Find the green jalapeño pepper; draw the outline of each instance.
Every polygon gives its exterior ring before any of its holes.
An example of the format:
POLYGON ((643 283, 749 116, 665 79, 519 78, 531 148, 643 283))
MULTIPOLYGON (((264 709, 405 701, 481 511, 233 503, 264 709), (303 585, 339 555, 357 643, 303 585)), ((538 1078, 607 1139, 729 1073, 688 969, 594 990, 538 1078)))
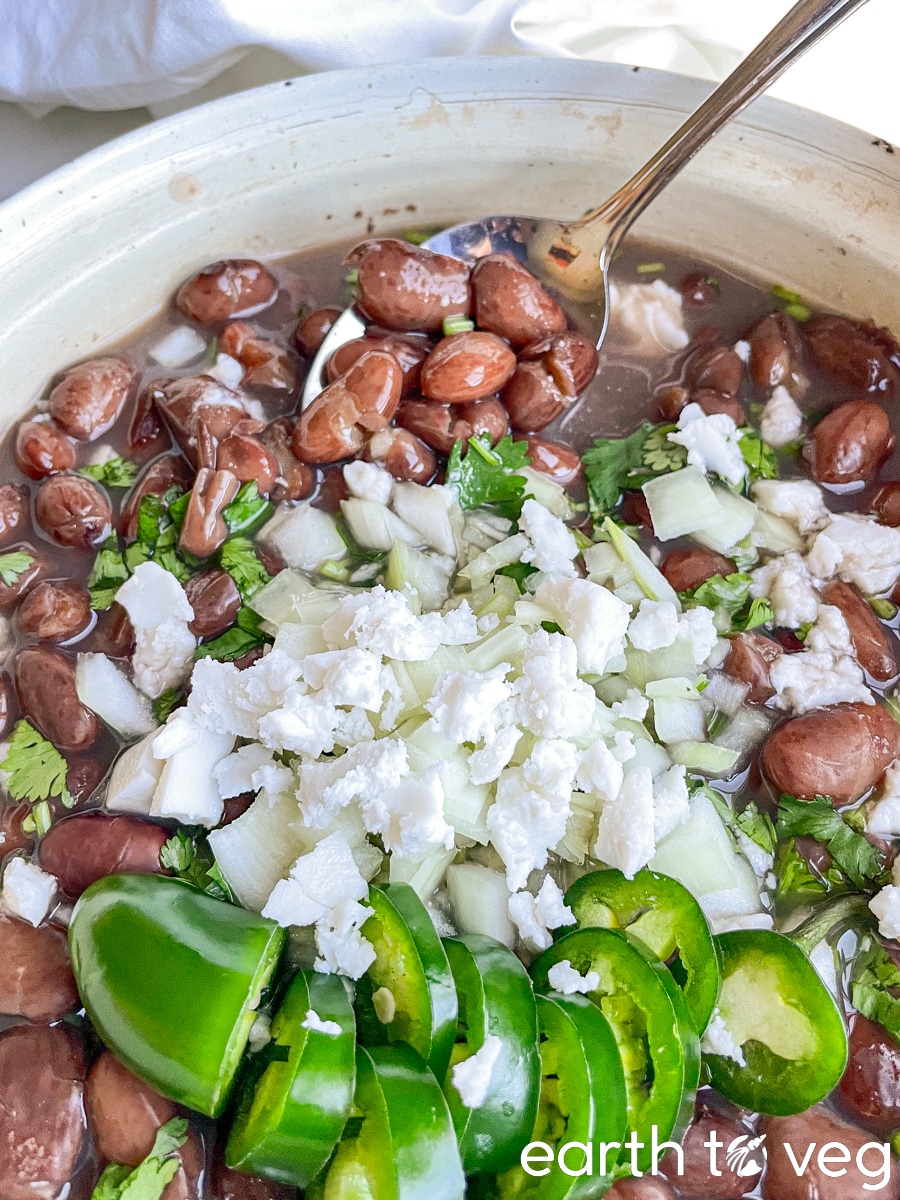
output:
POLYGON ((453 974, 460 1005, 459 1036, 443 1088, 458 1136, 464 1168, 468 1174, 504 1170, 516 1163, 536 1117, 540 1083, 537 1014, 531 982, 523 965, 508 948, 491 938, 472 934, 443 940, 453 974), (467 1108, 453 1082, 453 1067, 486 1049, 495 1050, 484 1097, 477 1107, 467 1108))
POLYGON ((528 1142, 543 1142, 554 1148, 553 1163, 531 1175, 519 1163, 499 1178, 498 1189, 502 1200, 581 1200, 602 1194, 608 1186, 627 1125, 627 1109, 625 1079, 616 1041, 609 1024, 596 1005, 582 995, 566 996, 553 992, 538 998, 541 1071, 540 1108, 528 1142), (562 1160, 569 1171, 584 1173, 569 1175, 557 1165, 557 1150, 566 1143, 573 1144, 562 1160), (588 1147, 588 1159, 576 1144, 588 1147))
POLYGON ((306 1192, 306 1200, 461 1200, 465 1192, 465 1180, 450 1115, 440 1086, 419 1055, 407 1045, 401 1044, 357 1049, 357 1080, 353 1111, 330 1165, 306 1192))
POLYGON ((582 877, 569 888, 565 899, 581 928, 596 926, 627 929, 628 934, 637 938, 668 966, 681 989, 697 1034, 704 1033, 716 1002, 720 981, 718 958, 708 923, 697 901, 683 885, 673 878, 644 869, 628 880, 620 870, 609 869, 592 872, 582 877))
POLYGON ((745 930, 718 935, 716 939, 722 958, 723 982, 717 1009, 709 1029, 722 1053, 703 1052, 713 1086, 734 1104, 766 1114, 785 1115, 802 1112, 824 1098, 839 1082, 847 1062, 848 1046, 845 1025, 833 998, 802 950, 789 938, 773 931, 745 930))
POLYGON ((358 981, 356 1005, 359 1039, 364 1045, 377 1045, 404 1040, 421 1054, 438 1079, 444 1079, 457 1031, 458 1008, 456 991, 448 959, 426 908, 412 887, 404 882, 371 887, 368 902, 374 912, 361 929, 376 951, 376 958, 366 975, 358 981))
POLYGON ((699 1043, 680 990, 669 971, 643 944, 616 930, 597 928, 573 930, 563 936, 539 957, 531 969, 536 991, 550 991, 548 972, 556 964, 566 960, 583 976, 595 971, 599 979, 596 989, 588 994, 606 1018, 613 1031, 625 1073, 629 1129, 644 1146, 635 1156, 640 1170, 648 1170, 652 1163, 651 1132, 655 1125, 657 1139, 679 1138, 685 1132, 692 1113, 700 1066, 699 1043))
POLYGON ((213 898, 180 880, 151 875, 112 875, 88 887, 75 907, 68 932, 72 963, 81 998, 99 1036, 125 1065, 164 1095, 209 1116, 218 1116, 224 1108, 262 993, 276 967, 284 942, 284 930, 259 915, 213 898))
POLYGON ((272 1024, 272 1046, 286 1050, 286 1061, 270 1061, 257 1081, 244 1090, 225 1150, 227 1166, 303 1188, 317 1176, 327 1162, 340 1136, 351 1108, 355 1083, 355 1020, 347 985, 340 976, 301 971, 293 978, 272 1024))

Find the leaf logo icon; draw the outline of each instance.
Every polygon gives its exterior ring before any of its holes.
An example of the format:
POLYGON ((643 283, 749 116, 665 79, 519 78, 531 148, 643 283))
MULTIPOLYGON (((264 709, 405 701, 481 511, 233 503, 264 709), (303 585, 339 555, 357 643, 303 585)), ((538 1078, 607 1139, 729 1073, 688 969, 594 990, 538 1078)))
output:
POLYGON ((767 1153, 764 1144, 766 1134, 752 1137, 746 1134, 737 1137, 730 1142, 726 1151, 726 1162, 729 1168, 740 1178, 747 1178, 761 1173, 766 1162, 767 1153))

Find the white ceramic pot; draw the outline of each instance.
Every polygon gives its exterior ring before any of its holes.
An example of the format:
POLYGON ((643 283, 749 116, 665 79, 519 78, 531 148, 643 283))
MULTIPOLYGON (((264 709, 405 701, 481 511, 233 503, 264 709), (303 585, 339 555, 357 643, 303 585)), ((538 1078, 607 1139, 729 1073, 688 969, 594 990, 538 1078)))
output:
MULTIPOLYGON (((356 236, 504 211, 564 217, 576 215, 611 192, 656 148, 708 91, 709 84, 664 73, 570 60, 512 57, 443 60, 311 76, 236 95, 146 127, 78 160, 0 206, 0 362, 3 366, 2 419, 4 425, 28 407, 57 369, 110 343, 154 313, 190 271, 221 256, 274 256, 356 236)), ((762 100, 707 148, 640 221, 636 235, 696 250, 707 259, 795 287, 814 301, 900 328, 900 158, 862 132, 782 103, 762 100)))

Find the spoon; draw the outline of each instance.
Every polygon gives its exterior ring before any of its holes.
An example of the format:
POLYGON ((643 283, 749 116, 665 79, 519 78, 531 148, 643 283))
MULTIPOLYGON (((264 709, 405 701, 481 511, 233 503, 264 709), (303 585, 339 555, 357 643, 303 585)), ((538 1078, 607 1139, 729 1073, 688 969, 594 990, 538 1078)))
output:
MULTIPOLYGON (((525 263, 539 279, 575 301, 591 303, 589 335, 595 335, 598 350, 609 326, 609 271, 615 252, 634 221, 703 146, 802 55, 867 0, 800 0, 656 153, 630 180, 602 204, 572 222, 520 216, 493 216, 447 228, 424 242, 424 248, 469 262, 494 253, 508 253, 525 263)), ((305 409, 326 385, 325 363, 338 347, 363 335, 366 327, 351 307, 335 321, 322 343, 310 367, 301 399, 301 409, 305 409)))

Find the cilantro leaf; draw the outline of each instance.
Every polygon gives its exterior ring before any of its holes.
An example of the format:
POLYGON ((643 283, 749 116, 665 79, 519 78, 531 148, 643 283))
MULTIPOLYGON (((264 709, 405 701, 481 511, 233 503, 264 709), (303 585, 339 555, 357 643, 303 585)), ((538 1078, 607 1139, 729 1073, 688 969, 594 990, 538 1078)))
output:
POLYGON ((68 764, 62 754, 25 719, 17 721, 12 732, 6 757, 0 765, 0 769, 10 773, 7 785, 9 795, 14 799, 36 802, 58 795, 65 806, 70 808, 76 803, 67 786, 68 764))
POLYGON ((584 466, 589 508, 592 516, 598 521, 614 510, 631 471, 641 464, 645 444, 653 426, 648 422, 643 422, 631 435, 621 438, 595 440, 594 446, 581 455, 584 466))
POLYGON ((159 1200, 168 1185, 177 1173, 180 1165, 176 1152, 186 1143, 188 1123, 184 1118, 174 1118, 159 1128, 151 1152, 136 1168, 115 1164, 108 1165, 103 1172, 92 1194, 91 1200, 159 1200))
POLYGON ((241 657, 250 651, 266 644, 271 640, 261 629, 261 617, 245 606, 239 610, 234 626, 219 636, 197 647, 195 654, 196 659, 211 657, 221 661, 231 661, 241 657))
POLYGON ((640 465, 643 469, 641 483, 647 478, 676 471, 685 466, 687 462, 687 449, 682 445, 669 441, 669 434, 677 430, 675 425, 667 424, 652 426, 644 443, 640 465))
POLYGON ((885 1028, 896 1041, 900 1044, 900 970, 888 953, 872 936, 867 934, 861 939, 859 949, 852 966, 850 982, 851 1002, 856 1010, 885 1028))
POLYGON ((152 710, 155 718, 160 724, 164 724, 173 710, 178 706, 181 699, 181 694, 177 688, 167 688, 161 694, 152 704, 152 710))
POLYGON ((526 478, 516 472, 530 464, 527 442, 514 442, 511 435, 507 435, 492 447, 489 438, 483 436, 469 438, 465 455, 461 439, 455 442, 448 459, 446 483, 455 488, 460 506, 464 509, 476 508, 486 504, 496 505, 507 516, 513 519, 518 518, 525 495, 526 478))
POLYGON ((142 497, 138 512, 136 541, 127 547, 124 556, 125 565, 132 571, 143 562, 152 561, 174 575, 181 583, 185 583, 190 576, 195 563, 177 550, 178 528, 172 517, 173 506, 189 494, 174 486, 162 495, 149 494, 142 497))
POLYGON ((735 814, 735 826, 757 845, 770 854, 774 854, 776 847, 776 838, 774 826, 769 816, 761 812, 755 802, 751 802, 741 811, 735 814))
POLYGON ((731 626, 725 632, 746 631, 773 620, 771 605, 764 599, 750 599, 750 588, 753 581, 749 575, 738 571, 727 576, 713 576, 691 592, 681 593, 681 598, 687 607, 704 606, 727 617, 731 626))
POLYGON ((876 882, 883 873, 882 859, 875 847, 863 836, 853 831, 827 798, 819 796, 809 802, 787 795, 780 798, 776 826, 779 838, 810 836, 825 845, 837 866, 854 886, 861 888, 876 882))
POLYGON ((79 468, 78 474, 94 480, 108 488, 130 488, 136 479, 139 469, 138 464, 119 456, 101 464, 92 464, 79 468))
POLYGON ((117 535, 111 534, 103 544, 95 559, 87 581, 87 586, 91 596, 91 607, 95 610, 104 610, 110 607, 120 586, 129 578, 131 573, 123 555, 119 548, 117 535))
POLYGON ((222 569, 232 576, 245 603, 270 581, 271 577, 256 553, 253 542, 245 536, 235 535, 226 540, 219 552, 219 562, 222 569))
POLYGON ((742 430, 739 445, 745 462, 748 468, 748 476, 746 482, 748 487, 760 479, 773 479, 779 476, 777 460, 774 449, 765 442, 757 432, 751 429, 742 430))
POLYGON ((256 482, 251 480, 240 488, 231 504, 223 510, 222 517, 231 534, 242 533, 253 533, 266 521, 273 511, 273 505, 265 498, 260 496, 256 482))
POLYGON ((797 849, 795 839, 780 842, 776 856, 775 871, 777 879, 776 898, 780 904, 792 907, 802 903, 811 903, 820 900, 830 892, 832 883, 841 883, 839 875, 835 872, 836 878, 825 880, 813 873, 807 861, 797 849))
POLYGON ((34 556, 22 551, 12 551, 0 555, 0 577, 5 585, 12 586, 16 584, 21 576, 34 562, 34 556))
POLYGON ((233 896, 218 867, 211 849, 205 837, 193 838, 180 829, 163 845, 159 856, 161 866, 172 871, 180 878, 215 898, 233 901, 233 896))

